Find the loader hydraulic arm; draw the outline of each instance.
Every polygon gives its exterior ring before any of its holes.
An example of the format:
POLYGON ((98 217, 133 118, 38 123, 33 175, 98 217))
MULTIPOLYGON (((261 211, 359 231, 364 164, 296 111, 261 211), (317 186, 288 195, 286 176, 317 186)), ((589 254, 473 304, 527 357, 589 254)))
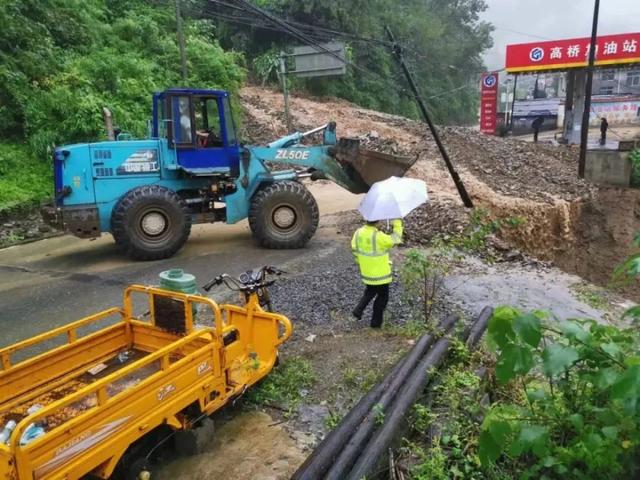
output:
POLYGON ((250 149, 253 156, 273 165, 277 164, 304 167, 308 170, 314 180, 323 179, 328 179, 332 181, 353 193, 363 193, 368 191, 368 187, 349 164, 341 164, 335 156, 335 146, 308 146, 296 144, 288 147, 254 147, 250 149))
POLYGON ((413 164, 416 159, 360 149, 359 140, 346 138, 337 139, 335 121, 306 132, 297 132, 277 140, 264 147, 248 147, 253 157, 270 164, 280 164, 303 167, 307 169, 313 179, 328 179, 355 194, 366 193, 373 183, 395 176, 402 177, 413 164), (303 139, 321 132, 323 133, 323 145, 307 145, 302 143, 303 139))
POLYGON ((324 125, 305 132, 297 132, 272 142, 265 147, 250 147, 252 155, 265 163, 305 167, 313 179, 328 179, 332 181, 353 193, 364 193, 369 189, 350 162, 346 161, 340 153, 341 149, 336 138, 336 122, 330 122, 324 125), (302 142, 304 138, 323 132, 323 145, 303 145, 302 142))
POLYGON ((285 148, 291 146, 298 145, 301 141, 303 139, 316 133, 323 132, 324 138, 323 145, 335 145, 337 142, 335 131, 336 126, 335 122, 331 122, 324 125, 308 131, 306 132, 297 132, 277 140, 269 144, 268 147, 273 148, 285 148))

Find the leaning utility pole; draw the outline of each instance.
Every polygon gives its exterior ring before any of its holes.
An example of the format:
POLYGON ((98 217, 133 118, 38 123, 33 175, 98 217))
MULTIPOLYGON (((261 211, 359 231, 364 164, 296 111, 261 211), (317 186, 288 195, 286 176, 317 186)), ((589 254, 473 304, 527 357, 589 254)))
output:
POLYGON ((180 0, 175 0, 176 17, 177 27, 178 42, 179 46, 181 63, 181 72, 182 80, 183 84, 186 84, 188 74, 186 53, 185 46, 185 41, 183 29, 182 19, 180 5, 180 0))
POLYGON ((413 78, 405 63, 400 46, 396 43, 395 38, 389 27, 387 25, 385 28, 393 46, 393 51, 405 75, 417 102, 423 117, 425 121, 428 125, 446 165, 450 175, 466 208, 473 208, 473 203, 462 181, 454 167, 452 162, 428 113, 426 107, 413 78))
POLYGON ((587 71, 585 98, 583 116, 581 128, 581 139, 579 163, 579 169, 578 173, 580 178, 584 178, 585 174, 586 158, 588 143, 588 136, 590 117, 593 82, 593 77, 597 46, 598 21, 600 0, 595 0, 593 22, 588 64, 587 71))

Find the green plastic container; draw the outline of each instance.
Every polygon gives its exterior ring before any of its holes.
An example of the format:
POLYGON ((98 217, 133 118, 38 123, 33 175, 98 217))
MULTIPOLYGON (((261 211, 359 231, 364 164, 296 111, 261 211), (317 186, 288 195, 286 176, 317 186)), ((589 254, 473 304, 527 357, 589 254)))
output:
POLYGON ((172 269, 170 270, 164 271, 159 274, 160 280, 160 288, 186 294, 197 294, 197 285, 195 276, 185 272, 181 269, 172 269))
MULTIPOLYGON (((161 329, 177 335, 184 335, 187 330, 186 324, 185 307, 183 302, 176 299, 159 296, 154 296, 154 306, 155 326, 161 329)), ((195 276, 184 272, 182 269, 172 269, 160 273, 160 288, 166 290, 184 294, 197 294, 196 280, 195 276)), ((197 314, 197 304, 193 304, 193 320, 195 321, 197 314)))

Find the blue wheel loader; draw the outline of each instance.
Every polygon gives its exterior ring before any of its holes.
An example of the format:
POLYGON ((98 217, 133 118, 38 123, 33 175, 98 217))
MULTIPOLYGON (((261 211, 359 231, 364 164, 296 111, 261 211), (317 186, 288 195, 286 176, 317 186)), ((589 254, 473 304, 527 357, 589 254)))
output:
POLYGON ((95 238, 110 231, 121 251, 134 259, 153 260, 171 257, 184 245, 189 236, 192 224, 219 222, 234 224, 248 217, 251 230, 258 243, 265 248, 286 249, 303 247, 315 233, 319 219, 318 205, 302 182, 302 178, 328 179, 354 193, 365 193, 374 182, 393 176, 402 176, 415 160, 360 149, 358 140, 336 137, 336 126, 333 122, 304 133, 297 132, 263 146, 247 146, 239 142, 232 114, 229 94, 225 91, 173 88, 153 95, 153 115, 147 139, 137 140, 122 132, 112 141, 69 145, 56 148, 53 155, 55 194, 53 203, 43 206, 42 214, 48 224, 82 238, 95 238), (303 138, 322 135, 322 144, 308 145, 303 138))

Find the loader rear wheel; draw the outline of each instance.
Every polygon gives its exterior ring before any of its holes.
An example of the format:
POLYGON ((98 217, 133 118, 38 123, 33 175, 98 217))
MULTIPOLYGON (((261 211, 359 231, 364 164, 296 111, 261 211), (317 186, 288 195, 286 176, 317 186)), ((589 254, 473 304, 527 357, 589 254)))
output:
POLYGON ((249 219, 250 227, 255 237, 261 246, 274 249, 292 249, 304 247, 314 234, 317 228, 319 220, 319 212, 317 204, 313 196, 302 184, 292 181, 282 181, 270 184, 258 191, 253 197, 249 213, 249 219))
POLYGON ((118 246, 130 257, 137 260, 156 260, 171 257, 182 247, 189 237, 191 228, 191 219, 185 203, 176 193, 164 187, 156 185, 137 187, 130 191, 121 199, 113 210, 111 222, 111 231, 118 246))

